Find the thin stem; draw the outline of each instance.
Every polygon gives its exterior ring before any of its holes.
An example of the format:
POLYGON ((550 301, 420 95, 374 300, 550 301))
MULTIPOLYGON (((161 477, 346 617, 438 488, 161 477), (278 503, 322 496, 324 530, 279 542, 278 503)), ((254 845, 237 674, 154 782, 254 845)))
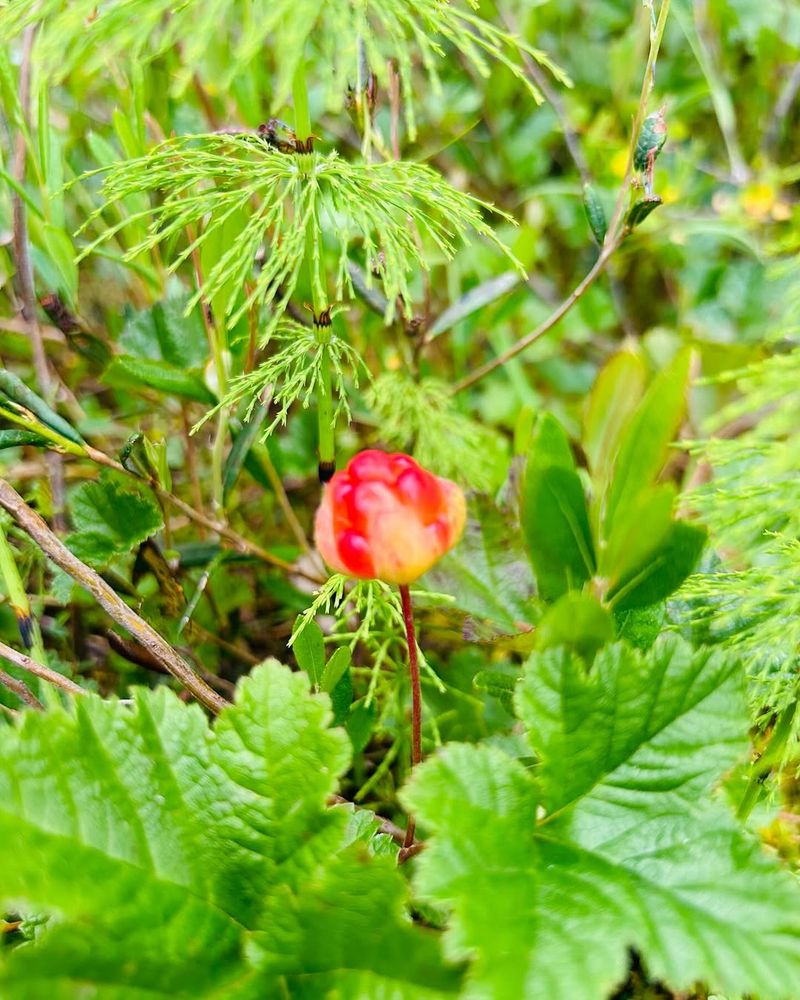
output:
POLYGON ((311 126, 305 68, 305 57, 304 52, 299 58, 293 78, 292 89, 295 116, 294 129, 298 138, 305 141, 311 134, 311 126))
MULTIPOLYGON (((228 377, 226 359, 227 340, 223 322, 221 327, 211 312, 211 305, 202 297, 200 303, 202 316, 210 351, 213 359, 217 385, 217 395, 220 400, 226 396, 228 377)), ((220 517, 224 517, 224 491, 223 474, 225 447, 229 423, 229 412, 227 407, 222 407, 217 414, 216 429, 211 458, 212 474, 212 496, 215 513, 220 517)), ((199 250, 195 249, 192 254, 193 267, 198 290, 202 295, 203 281, 199 250)), ((194 233, 189 230, 190 239, 194 240, 194 233)))
POLYGON ((12 677, 4 671, 0 670, 0 684, 17 695, 19 699, 30 707, 40 711, 44 711, 44 705, 28 689, 23 683, 12 677))
MULTIPOLYGON (((323 348, 320 361, 320 386, 317 403, 319 475, 322 483, 331 478, 335 469, 335 421, 333 401, 331 363, 328 345, 330 338, 330 326, 318 326, 316 321, 329 308, 324 277, 322 270, 319 226, 316 211, 306 231, 305 262, 308 272, 318 342, 323 348)), ((302 55, 296 68, 293 80, 293 97, 295 113, 295 131, 299 140, 304 141, 311 135, 311 126, 305 70, 305 60, 302 55)), ((312 177, 307 183, 315 183, 312 177)))
POLYGON ((657 23, 650 33, 650 45, 637 108, 633 123, 628 150, 626 169, 613 215, 607 231, 604 247, 607 247, 619 239, 619 231, 625 209, 628 192, 633 174, 635 149, 646 116, 648 101, 655 84, 655 67, 665 29, 670 6, 670 0, 662 0, 657 23))
MULTIPOLYGON (((412 746, 411 750, 412 768, 422 762, 421 728, 421 691, 416 639, 411 600, 408 584, 402 584, 400 588, 402 610, 406 633, 408 652, 411 683, 412 703, 412 746)), ((410 816, 403 846, 404 850, 409 848, 414 844, 415 828, 415 820, 410 816)), ((408 855, 403 855, 399 860, 404 861, 408 855)))
POLYGON ((415 631, 410 593, 408 585, 401 585, 400 590, 403 616, 406 632, 412 692, 412 767, 422 762, 421 734, 421 693, 420 678, 415 631))
POLYGON ((496 369, 502 366, 530 346, 553 328, 575 304, 603 271, 621 241, 621 237, 610 245, 604 246, 594 265, 575 288, 538 327, 517 341, 502 354, 480 366, 467 376, 452 385, 450 389, 451 394, 456 394, 471 386, 496 369))
MULTIPOLYGON (((178 509, 189 519, 226 539, 238 551, 255 557, 288 573, 295 574, 318 584, 324 582, 324 577, 319 574, 313 574, 301 569, 273 554, 236 532, 228 526, 205 515, 151 479, 146 481, 156 495, 178 509)), ((86 444, 84 451, 85 456, 97 463, 130 477, 141 481, 142 477, 104 453, 86 444)))
POLYGON ((626 169, 613 215, 599 256, 590 270, 573 290, 538 327, 521 338, 501 355, 481 366, 451 387, 451 393, 456 394, 471 386, 519 354, 553 328, 574 305, 605 269, 609 261, 628 233, 623 220, 633 170, 634 156, 636 145, 646 114, 648 101, 654 85, 654 70, 665 28, 671 0, 662 0, 657 22, 650 34, 650 44, 638 106, 634 120, 629 144, 626 169))
POLYGON ((0 656, 17 667, 56 687, 60 688, 67 693, 73 695, 82 695, 87 692, 68 678, 7 645, 0 641, 0 656))

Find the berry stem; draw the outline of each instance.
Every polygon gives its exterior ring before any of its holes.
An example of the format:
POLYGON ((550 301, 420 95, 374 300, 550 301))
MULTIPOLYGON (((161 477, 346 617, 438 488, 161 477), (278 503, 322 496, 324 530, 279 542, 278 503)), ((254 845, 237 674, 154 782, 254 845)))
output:
MULTIPOLYGON (((406 632, 412 693, 412 768, 422 761, 421 732, 421 697, 420 676, 413 613, 409 588, 407 584, 402 584, 400 590, 403 616, 406 632)), ((409 847, 413 844, 415 831, 415 822, 413 817, 409 817, 404 845, 404 849, 409 847)))

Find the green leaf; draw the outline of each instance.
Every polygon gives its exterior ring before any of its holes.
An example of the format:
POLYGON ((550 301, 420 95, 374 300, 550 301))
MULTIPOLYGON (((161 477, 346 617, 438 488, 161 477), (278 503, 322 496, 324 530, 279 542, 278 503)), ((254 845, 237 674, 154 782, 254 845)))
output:
POLYGON ((673 524, 672 511, 677 491, 670 482, 656 486, 643 488, 626 506, 626 516, 615 518, 605 545, 601 550, 599 561, 599 575, 613 583, 626 576, 643 563, 662 543, 669 534, 673 524))
POLYGON ((299 667, 308 674, 314 688, 318 688, 325 669, 326 663, 323 632, 316 621, 310 620, 304 626, 301 631, 297 633, 292 644, 292 648, 299 667))
POLYGON ((589 674, 580 659, 561 649, 532 656, 517 694, 517 708, 540 764, 534 773, 496 748, 452 744, 417 770, 402 799, 433 834, 417 863, 416 887, 423 897, 453 910, 447 939, 452 957, 472 957, 467 994, 498 1000, 603 1000, 626 976, 629 948, 639 951, 651 975, 681 992, 699 981, 730 994, 753 993, 763 1000, 780 1000, 792 994, 800 975, 800 888, 732 818, 724 804, 710 796, 715 783, 745 753, 748 722, 744 711, 741 666, 734 660, 672 640, 643 656, 620 644, 601 650, 589 674))
POLYGON ((44 424, 68 440, 79 445, 83 445, 83 440, 76 430, 65 420, 61 417, 39 396, 27 387, 14 373, 5 369, 0 369, 0 403, 7 402, 23 408, 33 414, 44 424))
POLYGON ((673 522, 668 533, 659 547, 648 556, 646 560, 624 577, 608 595, 608 602, 618 611, 648 606, 664 600, 678 588, 695 568, 699 560, 707 538, 707 533, 702 527, 682 521, 673 522))
POLYGON ((69 497, 69 508, 75 532, 68 537, 69 547, 85 561, 97 567, 103 567, 115 553, 127 553, 163 527, 163 518, 159 507, 153 499, 120 483, 112 477, 104 475, 100 480, 81 484, 69 497))
POLYGON ((583 187, 583 207, 593 236, 598 245, 602 246, 607 232, 608 223, 603 203, 595 188, 591 184, 585 183, 583 187))
POLYGON ((224 495, 226 499, 237 480, 242 469, 250 455, 252 446, 257 440, 268 411, 264 405, 255 408, 249 419, 235 435, 233 444, 226 459, 223 472, 223 483, 224 495))
POLYGON ((624 518, 641 491, 652 484, 663 466, 670 445, 676 436, 683 418, 691 357, 691 349, 683 349, 675 358, 653 381, 623 434, 605 507, 605 534, 607 538, 617 516, 624 518))
POLYGON ((535 635, 536 648, 541 650, 562 646, 568 647, 584 658, 591 661, 598 649, 615 638, 615 627, 613 617, 591 594, 566 593, 549 608, 537 627, 535 635))
POLYGON ((370 738, 377 716, 375 701, 370 701, 365 697, 351 704, 345 724, 349 736, 353 746, 354 753, 360 753, 366 746, 370 738))
POLYGON ((320 688, 327 693, 332 693, 339 683, 344 674, 349 668, 351 661, 351 653, 348 647, 344 646, 334 651, 325 665, 320 682, 320 688))
POLYGON ((483 670, 476 673, 473 679, 473 684, 475 688, 499 700, 504 707, 513 714, 513 696, 518 678, 509 674, 496 670, 483 670))
POLYGON ((7 429, 0 431, 0 450, 27 445, 41 447, 47 447, 50 442, 45 438, 34 432, 22 430, 7 429))
POLYGON ((71 239, 63 230, 49 223, 45 223, 41 228, 41 239, 46 253, 56 270, 58 277, 58 289, 70 305, 74 307, 77 301, 78 287, 78 268, 75 262, 75 252, 71 239))
POLYGON ((153 388, 165 393, 208 404, 214 403, 216 399, 199 375, 172 365, 166 362, 122 355, 114 358, 103 375, 103 379, 107 384, 128 388, 136 388, 142 385, 153 388))
POLYGON ((435 338, 469 316, 507 294, 522 282, 522 278, 517 271, 507 271, 483 282, 468 291, 441 313, 428 331, 428 341, 435 338))
POLYGON ((644 391, 646 372, 644 363, 639 355, 624 349, 613 356, 600 371, 589 395, 583 421, 583 445, 595 480, 603 481, 616 454, 620 438, 644 391))
POLYGON ((236 704, 223 712, 212 730, 198 707, 184 705, 167 689, 136 692, 133 707, 88 695, 76 702, 72 712, 27 713, 18 726, 0 728, 0 903, 58 916, 31 944, 0 957, 0 993, 17 998, 91 996, 100 1000, 183 997, 187 1000, 259 1000, 266 997, 441 998, 455 994, 459 977, 441 963, 435 938, 415 928, 404 914, 406 890, 395 865, 350 833, 347 811, 325 806, 351 756, 345 733, 331 729, 328 698, 309 695, 307 679, 272 661, 257 668, 237 689, 236 704))
POLYGON ((126 354, 138 358, 165 362, 174 367, 185 369, 200 368, 206 363, 209 353, 208 341, 198 307, 186 317, 185 310, 189 298, 184 294, 173 294, 148 309, 129 314, 119 339, 120 348, 126 354))
POLYGON ((528 622, 531 614, 530 601, 536 589, 515 517, 486 501, 479 501, 472 506, 462 541, 424 576, 424 580, 429 589, 451 594, 457 607, 481 619, 488 619, 512 633, 517 631, 517 622, 528 622))
POLYGON ((542 597, 552 601, 571 589, 579 589, 594 571, 594 552, 583 488, 577 472, 566 434, 556 419, 546 413, 540 419, 534 431, 523 490, 521 520, 530 558, 542 597))

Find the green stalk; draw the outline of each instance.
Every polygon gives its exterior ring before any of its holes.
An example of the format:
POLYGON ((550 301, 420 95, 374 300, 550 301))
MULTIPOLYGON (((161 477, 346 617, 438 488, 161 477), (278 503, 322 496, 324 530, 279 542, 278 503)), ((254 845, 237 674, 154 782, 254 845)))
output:
MULTIPOLYGON (((47 668, 47 660, 38 621, 33 615, 25 588, 22 581, 13 551, 8 541, 4 526, 0 522, 0 573, 4 580, 13 612, 17 621, 21 639, 31 658, 41 665, 47 668)), ((54 688, 48 683, 40 681, 40 692, 48 707, 60 706, 61 702, 54 688)))
MULTIPOLYGON (((228 431, 229 418, 228 407, 223 407, 218 414, 216 432, 212 452, 212 483, 214 507, 220 517, 224 517, 224 484, 223 480, 225 447, 228 431)), ((220 400, 227 394, 227 371, 225 362, 227 338, 224 329, 215 324, 211 339, 220 400)))
MULTIPOLYGON (((333 398, 331 361, 328 346, 331 335, 331 326, 317 326, 316 321, 329 307, 322 265, 319 226, 315 211, 312 222, 306 229, 305 261, 310 283, 317 341, 322 349, 320 360, 320 382, 317 407, 319 475, 322 483, 331 478, 335 469, 335 420, 333 398)), ((293 79, 293 94, 295 117, 295 131, 298 138, 304 142, 311 134, 311 127, 305 71, 305 61, 302 56, 297 65, 293 79)), ((308 183, 315 183, 312 177, 308 183)))

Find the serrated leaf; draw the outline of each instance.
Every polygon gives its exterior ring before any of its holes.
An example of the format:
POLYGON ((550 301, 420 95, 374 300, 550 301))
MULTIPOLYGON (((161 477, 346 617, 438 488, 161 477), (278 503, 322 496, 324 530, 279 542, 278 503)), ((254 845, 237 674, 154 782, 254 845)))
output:
POLYGON ((75 532, 67 538, 71 549, 84 561, 98 567, 104 566, 113 555, 130 551, 163 527, 161 510, 153 499, 135 490, 127 488, 109 476, 103 476, 99 481, 80 484, 69 497, 69 508, 75 532))
POLYGON ((510 633, 518 631, 518 622, 527 622, 530 617, 530 601, 535 591, 535 585, 515 517, 485 500, 472 505, 464 535, 458 546, 444 557, 423 579, 431 590, 452 594, 457 607, 479 618, 494 622, 510 633))
POLYGON ((153 388, 165 393, 208 404, 214 403, 216 399, 198 374, 174 366, 166 362, 121 355, 114 358, 103 374, 103 381, 111 385, 129 388, 135 388, 141 385, 153 388))
POLYGON ((602 650, 588 675, 583 661, 562 650, 532 656, 517 694, 517 706, 540 764, 534 773, 495 748, 452 744, 417 770, 402 799, 434 834, 418 861, 416 885, 424 897, 453 908, 447 939, 452 957, 473 957, 466 994, 488 1000, 603 1000, 626 975, 629 948, 637 949, 651 974, 680 992, 699 980, 730 994, 753 993, 763 1000, 783 1000, 793 994, 800 972, 800 889, 711 796, 712 785, 743 755, 748 724, 743 702, 741 668, 736 661, 674 641, 662 644, 645 657, 619 644, 602 650))
POLYGON ((545 413, 538 422, 533 434, 523 490, 521 514, 522 527, 540 593, 545 599, 554 600, 571 589, 578 589, 595 572, 594 552, 583 488, 577 472, 566 434, 556 419, 545 413))
POLYGON ((345 733, 331 729, 328 698, 309 695, 307 679, 273 662, 260 666, 238 686, 236 704, 222 712, 213 730, 198 707, 184 705, 169 690, 137 691, 133 707, 87 695, 74 705, 74 712, 29 713, 18 726, 0 729, 0 902, 59 916, 32 944, 0 958, 0 994, 14 998, 91 996, 100 1000, 183 997, 187 1000, 259 1000, 271 996, 365 998, 438 999, 455 993, 459 977, 439 961, 437 941, 415 928, 402 913, 406 890, 395 865, 352 837, 346 812, 325 806, 351 756, 345 733))

